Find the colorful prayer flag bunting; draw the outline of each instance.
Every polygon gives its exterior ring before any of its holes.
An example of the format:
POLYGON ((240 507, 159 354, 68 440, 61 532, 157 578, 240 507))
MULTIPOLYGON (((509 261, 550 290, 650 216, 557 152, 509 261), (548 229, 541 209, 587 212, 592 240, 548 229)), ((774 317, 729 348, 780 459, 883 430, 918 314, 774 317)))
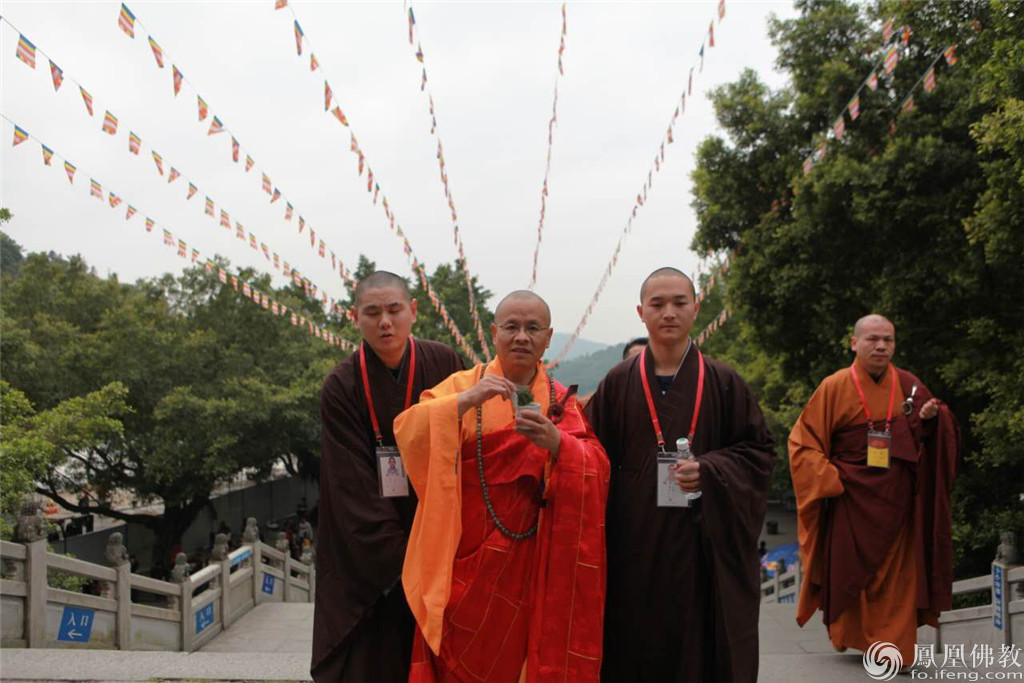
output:
POLYGON ((883 44, 887 44, 892 37, 894 30, 894 19, 889 17, 883 25, 882 30, 883 44))
POLYGON ((925 74, 923 82, 923 86, 926 92, 930 92, 934 90, 936 86, 935 71, 934 66, 930 66, 925 74))
POLYGON ((281 197, 281 193, 278 188, 274 187, 273 194, 270 203, 274 203, 276 201, 281 197))
POLYGON ((315 54, 311 53, 310 64, 310 71, 314 71, 318 68, 319 64, 316 58, 315 54))
POLYGON ((211 198, 207 196, 205 200, 205 211, 206 215, 213 217, 214 215, 214 203, 211 198))
POLYGON ((909 45, 909 41, 911 33, 911 29, 907 26, 903 26, 901 33, 901 38, 903 46, 906 47, 909 45))
POLYGON ((117 119, 108 109, 105 114, 102 130, 111 135, 117 134, 116 133, 118 123, 117 119))
POLYGON ((183 74, 178 70, 176 66, 172 65, 172 70, 173 86, 175 97, 179 94, 183 80, 183 74))
POLYGON ((181 175, 174 167, 171 167, 169 172, 168 183, 171 183, 181 175))
POLYGON ((237 221, 235 222, 236 232, 236 236, 238 239, 245 240, 245 230, 242 224, 237 221))
POLYGON ((813 158, 809 155, 804 161, 802 166, 804 175, 808 175, 811 171, 813 167, 813 158))
POLYGON ((424 55, 421 46, 417 42, 417 47, 415 55, 417 59, 420 63, 424 63, 424 55))
POLYGON ((232 158, 235 163, 239 162, 240 146, 237 140, 232 136, 232 158))
POLYGON ((91 178, 91 188, 90 192, 91 196, 93 196, 102 200, 102 188, 100 183, 91 178))
POLYGON ((141 140, 135 133, 130 131, 129 140, 129 152, 138 155, 140 152, 141 140))
POLYGON ((332 111, 334 115, 343 125, 347 126, 349 125, 347 119, 341 109, 340 106, 336 106, 332 111))
POLYGON ((878 90, 878 79, 876 71, 872 71, 869 75, 867 81, 866 81, 869 88, 873 91, 878 90))
POLYGON ((44 164, 48 166, 52 165, 51 160, 52 162, 53 151, 45 145, 41 144, 41 148, 44 162, 44 164))
POLYGON ((291 220, 293 215, 293 208, 290 203, 286 203, 285 220, 291 220))
POLYGON ((413 43, 413 35, 415 23, 415 19, 412 7, 409 7, 408 11, 409 35, 409 42, 411 46, 413 43))
POLYGON ((295 20, 294 25, 294 29, 296 41, 297 52, 300 57, 302 53, 302 42, 304 34, 297 20, 295 20))
POLYGON ((254 163, 254 159, 250 156, 247 155, 246 159, 245 170, 247 172, 253 167, 254 163))
POLYGON ((68 161, 64 161, 64 166, 69 182, 73 184, 76 167, 68 161))
POLYGON ((901 105, 901 113, 911 113, 916 107, 913 95, 911 94, 906 98, 901 105))
POLYGON ((709 36, 709 40, 708 44, 711 48, 715 47, 714 34, 714 25, 713 20, 709 26, 709 30, 708 34, 709 36))
POLYGON ((124 3, 122 3, 118 23, 119 26, 129 37, 134 38, 134 26, 135 16, 124 3))
POLYGON ((220 212, 220 226, 230 229, 231 225, 230 226, 230 221, 229 214, 222 208, 220 212))
POLYGON ((896 66, 899 60, 899 55, 898 48, 894 45, 889 48, 885 58, 884 68, 887 75, 892 73, 896 66))
POLYGON ((201 97, 197 95, 197 99, 198 113, 199 121, 203 121, 208 115, 209 107, 201 97))
POLYGON ((129 205, 128 204, 126 211, 126 220, 129 220, 137 211, 133 206, 129 205))
POLYGON ((36 48, 34 44, 23 35, 19 34, 19 40, 17 45, 16 54, 17 58, 33 69, 35 68, 35 56, 36 48))
POLYGON ((108 192, 108 199, 110 207, 113 208, 117 206, 122 200, 112 192, 108 192))
POLYGON ((719 0, 718 9, 718 15, 720 22, 724 18, 725 14, 725 0, 719 0))
POLYGON ((856 121, 859 116, 859 109, 860 105, 859 100, 859 94, 855 94, 849 103, 847 107, 851 117, 851 121, 856 121))
POLYGON ((174 245, 173 235, 166 229, 164 229, 163 232, 164 241, 165 245, 172 246, 174 245))
POLYGON ((958 59, 955 54, 956 44, 952 44, 946 49, 943 54, 946 61, 949 66, 953 66, 957 63, 958 59))
POLYGON ((283 8, 287 6, 287 0, 276 0, 275 5, 275 10, 278 10, 283 8))
POLYGON ((162 156, 152 149, 152 156, 154 160, 155 164, 160 175, 163 176, 164 174, 162 163, 162 156))
POLYGON ((193 183, 189 182, 188 192, 187 199, 190 199, 197 193, 198 189, 193 183))
POLYGON ((147 232, 151 232, 155 226, 155 222, 151 219, 147 217, 145 220, 145 224, 146 230, 147 232))
POLYGON ((50 66, 51 74, 55 92, 58 91, 62 84, 63 78, 63 70, 50 60, 50 66))
POLYGON ((164 68, 163 57, 163 51, 154 39, 150 36, 148 40, 156 61, 159 68, 164 68))
POLYGON ((93 116, 93 98, 84 88, 80 86, 80 90, 83 100, 88 111, 90 116, 93 116))
POLYGON ((24 142, 29 138, 29 134, 23 129, 16 125, 14 127, 14 135, 13 142, 12 146, 16 146, 24 142))
POLYGON ((209 130, 207 135, 212 135, 223 132, 224 128, 218 117, 214 116, 209 130))
POLYGON ((842 114, 835 120, 832 128, 835 136, 837 140, 841 140, 845 131, 845 120, 842 114))
POLYGON ((253 249, 258 249, 256 237, 253 233, 249 232, 248 234, 250 247, 253 249))
POLYGON ((263 189, 266 193, 271 194, 272 192, 272 184, 270 178, 264 173, 262 176, 262 185, 263 189))
POLYGON ((325 79, 325 111, 328 111, 330 109, 330 105, 332 98, 332 92, 329 84, 325 79))
POLYGON ((178 255, 182 258, 186 258, 187 254, 187 244, 183 240, 179 239, 178 242, 178 255))

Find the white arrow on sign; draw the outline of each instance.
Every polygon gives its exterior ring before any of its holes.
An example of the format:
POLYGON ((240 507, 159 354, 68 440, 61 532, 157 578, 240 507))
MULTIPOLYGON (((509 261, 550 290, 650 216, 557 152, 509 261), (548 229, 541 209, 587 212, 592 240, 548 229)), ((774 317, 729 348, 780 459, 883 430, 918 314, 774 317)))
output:
POLYGON ((67 631, 67 635, 72 638, 72 639, 77 638, 82 635, 81 633, 75 630, 67 631))

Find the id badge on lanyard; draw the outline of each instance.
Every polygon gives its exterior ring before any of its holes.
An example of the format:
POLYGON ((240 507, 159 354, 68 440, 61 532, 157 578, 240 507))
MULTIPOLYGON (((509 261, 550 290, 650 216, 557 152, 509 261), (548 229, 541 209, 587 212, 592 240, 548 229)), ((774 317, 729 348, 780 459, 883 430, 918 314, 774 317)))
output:
POLYGON ((890 452, 891 434, 887 431, 869 430, 867 438, 867 463, 869 467, 889 468, 890 464, 890 452))
MULTIPOLYGON (((360 365, 366 399, 376 442, 375 452, 378 468, 379 493, 382 498, 409 497, 409 483, 402 459, 397 447, 384 445, 379 423, 375 412, 365 359, 366 347, 364 341, 360 350, 360 365)), ((405 410, 409 408, 411 403, 415 366, 415 340, 410 336, 410 359, 405 400, 405 410)))
POLYGON ((378 465, 379 483, 379 492, 382 498, 405 497, 409 496, 409 483, 400 454, 397 448, 392 446, 377 446, 375 452, 378 465))
POLYGON ((868 429, 867 438, 867 466, 888 469, 890 465, 891 427, 893 420, 893 412, 898 382, 898 378, 894 367, 890 366, 891 380, 891 386, 889 406, 884 430, 877 429, 868 410, 867 403, 856 371, 855 362, 850 369, 852 379, 858 393, 867 422, 868 429))
POLYGON ((689 498, 679 485, 675 478, 675 471, 679 453, 662 451, 657 454, 657 507, 661 508, 672 507, 690 507, 689 498))

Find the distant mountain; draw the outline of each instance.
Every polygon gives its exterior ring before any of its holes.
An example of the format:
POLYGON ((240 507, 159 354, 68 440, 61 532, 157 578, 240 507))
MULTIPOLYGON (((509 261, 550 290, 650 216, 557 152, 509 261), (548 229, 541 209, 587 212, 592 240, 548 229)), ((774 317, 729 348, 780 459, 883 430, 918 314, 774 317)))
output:
MULTIPOLYGON (((564 360, 568 361, 579 357, 591 354, 609 347, 609 345, 584 339, 578 339, 574 344, 564 360)), ((566 333, 555 332, 552 337, 551 343, 546 358, 547 360, 551 360, 558 354, 569 339, 571 335, 566 333)))
POLYGON ((556 379, 564 385, 579 384, 579 396, 584 396, 593 392, 601 380, 610 369, 621 360, 622 351, 624 344, 612 345, 590 354, 562 362, 553 372, 556 379))

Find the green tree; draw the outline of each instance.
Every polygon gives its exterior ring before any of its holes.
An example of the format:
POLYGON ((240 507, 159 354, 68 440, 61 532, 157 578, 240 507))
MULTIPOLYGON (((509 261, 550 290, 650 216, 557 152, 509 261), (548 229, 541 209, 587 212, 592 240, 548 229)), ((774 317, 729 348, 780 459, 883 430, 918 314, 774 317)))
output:
POLYGON ((779 53, 778 66, 790 76, 790 85, 772 91, 751 72, 710 94, 727 139, 712 137, 701 143, 694 180, 699 227, 693 245, 702 252, 733 252, 725 296, 736 317, 708 341, 716 354, 735 363, 755 388, 780 441, 821 378, 850 361, 846 345, 853 320, 872 310, 885 314, 896 323, 898 363, 912 370, 951 405, 965 429, 967 463, 955 490, 955 541, 959 574, 984 573, 1000 530, 1024 528, 1024 511, 1018 501, 1024 469, 1024 393, 1019 379, 1024 373, 1024 309, 1018 303, 1024 280, 1019 264, 1024 261, 1022 97, 1024 93, 1024 17, 1012 2, 882 2, 874 5, 802 0, 795 19, 770 21, 770 33, 779 53), (801 173, 801 161, 820 147, 826 132, 881 55, 880 19, 892 15, 912 28, 911 42, 892 77, 883 76, 880 89, 860 91, 860 114, 807 177, 801 173), (936 64, 938 87, 930 94, 916 88, 916 111, 898 115, 903 95, 915 86, 926 67, 951 43, 957 43, 957 65, 936 64))

